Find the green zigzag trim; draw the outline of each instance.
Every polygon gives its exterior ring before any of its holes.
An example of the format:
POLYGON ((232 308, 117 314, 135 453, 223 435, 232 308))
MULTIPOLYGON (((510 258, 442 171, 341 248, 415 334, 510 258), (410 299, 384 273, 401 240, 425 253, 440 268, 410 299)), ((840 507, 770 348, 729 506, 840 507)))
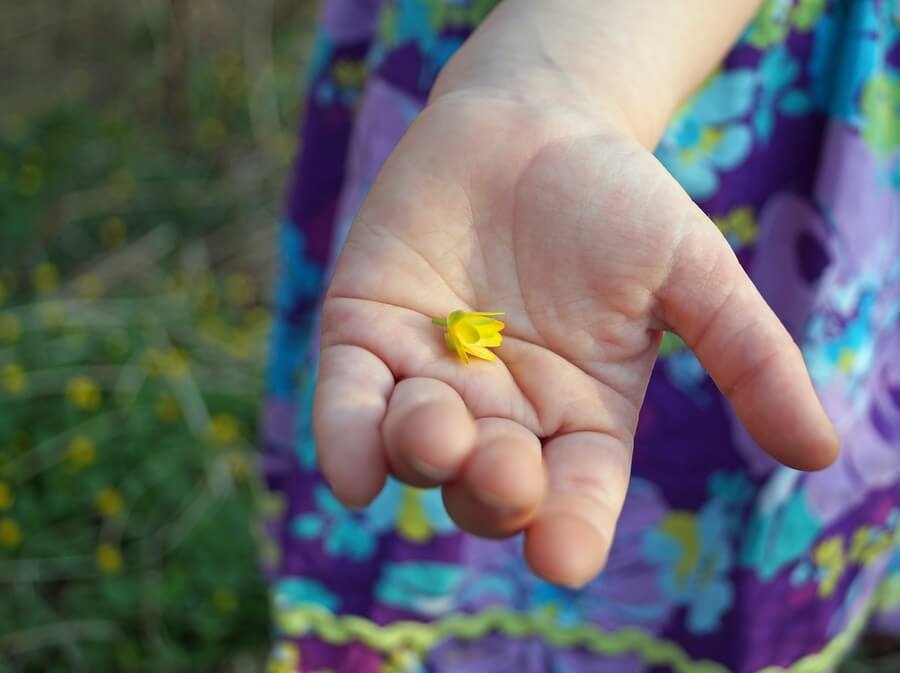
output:
POLYGON ((532 616, 500 610, 490 610, 474 615, 452 615, 432 623, 396 622, 386 626, 380 626, 366 619, 354 616, 338 616, 321 609, 304 607, 280 611, 276 616, 276 622, 284 635, 297 637, 313 633, 327 642, 337 645, 353 642, 360 642, 377 651, 390 652, 407 649, 422 652, 429 650, 442 640, 449 638, 473 640, 492 633, 500 633, 512 637, 540 636, 548 644, 566 648, 581 647, 601 655, 617 655, 638 652, 646 662, 657 665, 669 665, 676 673, 730 673, 727 669, 714 662, 693 660, 675 643, 659 640, 644 631, 629 628, 613 632, 602 632, 589 625, 561 628, 532 616))
MULTIPOLYGON (((313 634, 335 646, 357 641, 376 651, 388 653, 406 650, 426 652, 445 639, 455 638, 471 641, 495 632, 514 638, 538 636, 550 645, 566 648, 578 647, 602 655, 638 654, 645 662, 655 665, 667 665, 676 673, 731 673, 728 669, 713 661, 692 659, 677 643, 657 638, 641 629, 627 628, 616 631, 602 631, 591 625, 561 627, 536 616, 493 609, 475 615, 467 614, 451 615, 431 623, 406 621, 396 622, 382 626, 359 616, 335 615, 319 607, 305 606, 276 611, 275 620, 282 634, 289 637, 297 637, 313 634)), ((854 645, 873 610, 883 606, 884 592, 880 591, 872 600, 867 610, 855 619, 845 631, 833 639, 820 652, 803 657, 787 668, 779 666, 766 667, 756 673, 821 673, 833 669, 854 645)), ((894 597, 889 589, 889 600, 894 597)))

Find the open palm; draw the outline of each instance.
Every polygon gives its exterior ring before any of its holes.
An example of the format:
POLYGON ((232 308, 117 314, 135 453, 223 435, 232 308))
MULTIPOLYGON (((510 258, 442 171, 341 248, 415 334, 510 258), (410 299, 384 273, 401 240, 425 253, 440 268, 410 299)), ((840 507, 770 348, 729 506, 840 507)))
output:
POLYGON ((664 329, 676 331, 695 351, 757 441, 776 458, 800 469, 826 466, 837 452, 837 437, 816 399, 797 347, 745 275, 724 239, 648 151, 627 137, 564 111, 469 95, 443 98, 425 110, 386 164, 350 232, 324 306, 321 361, 315 416, 320 465, 339 498, 350 506, 363 506, 379 493, 388 472, 415 486, 442 486, 449 513, 464 529, 487 537, 525 531, 527 560, 539 575, 561 584, 578 585, 593 577, 604 562, 627 487, 635 424, 664 329), (506 325, 498 361, 461 364, 431 320, 457 309, 504 312, 506 325))

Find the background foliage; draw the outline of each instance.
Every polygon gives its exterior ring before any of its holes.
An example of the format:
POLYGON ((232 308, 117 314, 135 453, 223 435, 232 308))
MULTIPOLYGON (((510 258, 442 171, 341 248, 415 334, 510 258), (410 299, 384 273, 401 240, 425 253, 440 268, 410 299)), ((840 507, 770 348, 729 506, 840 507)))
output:
POLYGON ((0 402, 0 671, 254 671, 268 643, 266 591, 256 569, 252 508, 256 500, 253 451, 268 314, 266 306, 274 258, 274 236, 283 185, 293 154, 300 81, 314 9, 309 2, 182 0, 2 0, 0 12, 0 402))

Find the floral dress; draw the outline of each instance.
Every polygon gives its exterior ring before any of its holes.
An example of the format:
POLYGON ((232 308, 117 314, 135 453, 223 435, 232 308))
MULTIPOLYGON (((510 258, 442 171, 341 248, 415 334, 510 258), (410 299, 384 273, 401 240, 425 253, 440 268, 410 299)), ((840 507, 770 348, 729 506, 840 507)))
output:
POLYGON ((832 670, 865 629, 900 624, 900 411, 900 2, 888 0, 769 0, 722 64, 672 122, 656 151, 658 158, 719 226, 762 292, 803 349, 815 386, 843 438, 844 451, 835 466, 809 475, 777 465, 752 443, 697 360, 676 338, 665 338, 638 426, 631 485, 607 569, 586 588, 573 592, 537 579, 525 568, 520 539, 487 542, 456 530, 438 495, 392 482, 367 510, 350 513, 335 500, 316 470, 310 415, 315 375, 317 313, 334 254, 385 158, 422 107, 437 72, 496 3, 492 0, 324 0, 312 65, 301 144, 281 230, 282 267, 266 400, 262 462, 267 491, 263 558, 272 586, 276 643, 270 665, 271 673, 606 673, 809 673, 832 670))

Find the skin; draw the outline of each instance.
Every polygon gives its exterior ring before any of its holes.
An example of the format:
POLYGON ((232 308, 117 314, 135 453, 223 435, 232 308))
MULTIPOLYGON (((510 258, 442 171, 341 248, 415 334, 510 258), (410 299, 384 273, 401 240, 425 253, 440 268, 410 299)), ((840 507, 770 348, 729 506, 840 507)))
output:
POLYGON ((757 1, 655 0, 653 13, 634 0, 505 0, 458 53, 438 79, 429 104, 390 157, 352 227, 324 305, 321 361, 314 417, 320 467, 340 500, 350 507, 364 507, 381 491, 388 473, 413 486, 442 488, 447 509, 462 529, 487 538, 525 532, 525 555, 534 572, 550 581, 574 587, 593 579, 605 562, 628 485, 635 427, 663 330, 676 331, 696 353, 756 441, 781 463, 803 470, 823 469, 837 457, 838 439, 815 394, 796 345, 754 287, 717 229, 650 153, 673 110, 706 77, 756 9, 757 1), (505 311, 506 327, 498 361, 461 365, 430 320, 459 309, 505 311))

